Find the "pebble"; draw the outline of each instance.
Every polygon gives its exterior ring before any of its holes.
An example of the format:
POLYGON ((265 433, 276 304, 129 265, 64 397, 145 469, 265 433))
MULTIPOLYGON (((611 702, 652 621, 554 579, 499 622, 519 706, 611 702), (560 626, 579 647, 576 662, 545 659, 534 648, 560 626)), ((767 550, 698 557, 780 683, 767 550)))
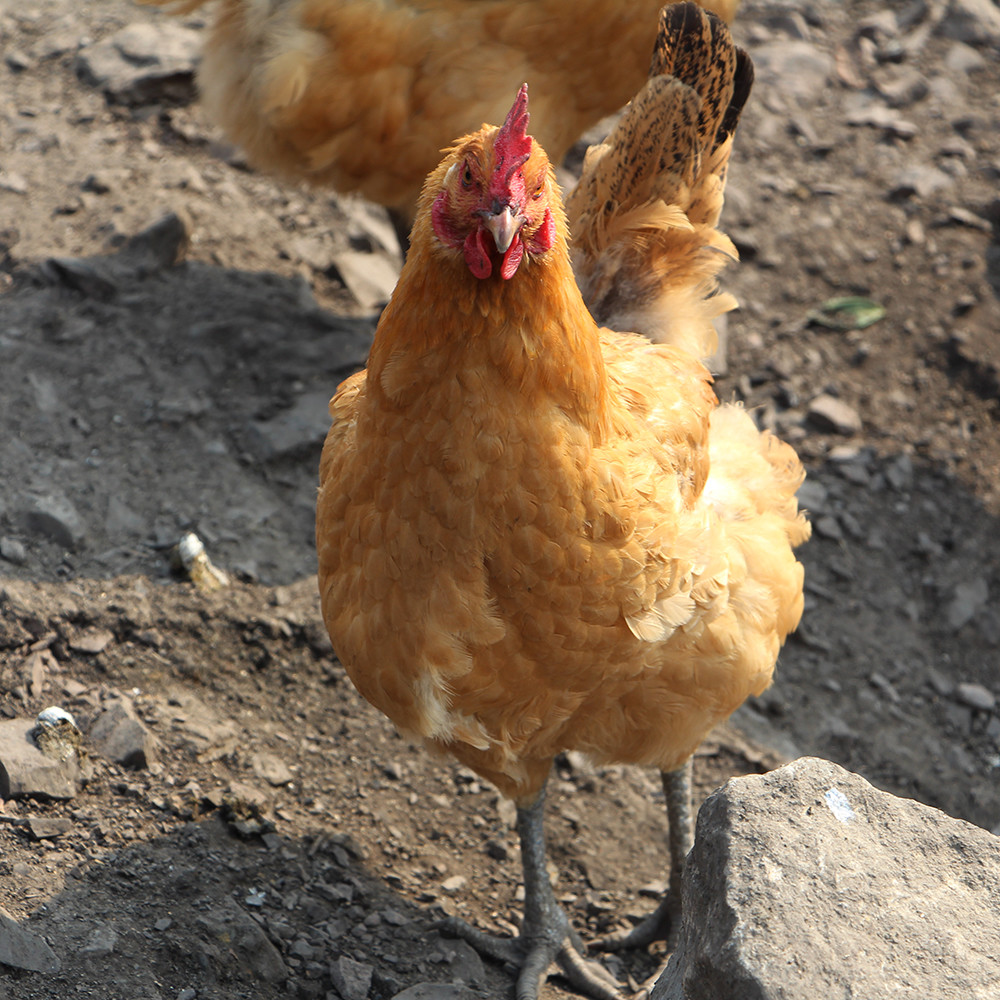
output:
POLYGON ((88 735, 94 748, 105 757, 127 768, 144 770, 157 760, 159 743, 138 717, 131 702, 125 699, 111 701, 96 718, 92 724, 88 735))
POLYGON ((202 45, 202 37, 199 32, 168 21, 157 23, 133 23, 98 42, 81 49, 76 58, 77 73, 85 83, 101 89, 114 101, 131 105, 151 103, 168 98, 190 100, 194 94, 194 73, 202 45))
POLYGON ((24 544, 18 540, 5 535, 0 540, 0 557, 9 562, 15 565, 24 565, 27 561, 27 550, 24 544))
POLYGON ((332 254, 332 265, 340 279, 359 305, 365 309, 377 309, 387 302, 395 286, 399 272, 397 265, 386 254, 374 254, 350 250, 332 254))
POLYGON ((948 605, 947 612, 948 624, 954 631, 958 631, 975 617, 987 603, 989 594, 987 580, 981 576, 969 581, 962 581, 954 587, 952 598, 948 605))
POLYGON ((862 428, 862 421, 857 411, 843 401, 824 393, 813 399, 808 408, 808 418, 821 429, 845 435, 850 435, 860 432, 862 428))
POLYGON ((995 46, 1000 45, 1000 8, 991 0, 950 0, 945 16, 940 20, 937 30, 940 34, 970 45, 995 46))
POLYGON ((252 755, 251 762, 254 772, 274 787, 278 787, 286 785, 292 781, 294 776, 283 760, 272 754, 264 752, 259 752, 252 755))
POLYGON ((69 642, 69 646, 73 651, 93 655, 103 652, 114 640, 114 635, 109 629, 93 628, 84 632, 69 642))
POLYGON ((954 697, 962 704, 977 711, 991 712, 996 708, 996 696, 981 684, 963 682, 955 686, 954 697))
POLYGON ((330 426, 329 406, 330 392, 323 390, 303 394, 291 408, 266 421, 252 421, 247 428, 247 442, 251 451, 262 462, 272 462, 309 453, 321 445, 330 426))
POLYGON ((88 936, 87 941, 79 951, 82 956, 88 958, 104 958, 113 953, 118 939, 118 933, 109 925, 104 925, 93 929, 88 936))
POLYGON ((834 72, 834 61, 829 55, 808 41, 801 39, 781 39, 754 46, 751 51, 756 79, 762 92, 777 93, 798 103, 807 104, 813 103, 828 86, 834 72))
POLYGON ((915 195, 922 199, 926 199, 952 185, 953 179, 945 172, 937 168, 919 164, 911 164, 898 172, 890 183, 888 193, 890 197, 897 199, 909 198, 915 195))
POLYGON ((86 531, 83 519, 71 501, 63 494, 54 492, 33 496, 30 506, 24 511, 24 524, 30 532, 47 537, 65 549, 74 550, 81 548, 86 537, 86 531))
POLYGON ((333 983, 343 1000, 366 1000, 370 989, 374 970, 373 966, 342 955, 331 963, 329 971, 333 983))

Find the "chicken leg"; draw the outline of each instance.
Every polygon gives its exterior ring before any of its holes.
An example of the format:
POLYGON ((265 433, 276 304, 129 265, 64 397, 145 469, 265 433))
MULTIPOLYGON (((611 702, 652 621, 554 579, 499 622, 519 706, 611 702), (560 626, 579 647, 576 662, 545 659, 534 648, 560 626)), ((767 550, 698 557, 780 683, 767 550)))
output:
POLYGON ((515 939, 501 938, 481 931, 457 918, 448 918, 439 926, 446 934, 462 938, 478 951, 490 957, 519 966, 515 995, 517 1000, 536 1000, 542 981, 554 962, 576 990, 596 1000, 621 1000, 622 995, 613 979, 601 965, 583 959, 584 945, 555 898, 547 871, 543 821, 545 793, 544 787, 533 803, 526 807, 518 806, 516 824, 521 846, 525 894, 524 916, 520 936, 515 939))
POLYGON ((656 909, 647 917, 629 931, 607 937, 598 942, 595 947, 605 950, 618 950, 635 947, 644 947, 658 940, 666 941, 668 955, 675 949, 680 925, 681 901, 681 882, 685 860, 693 844, 692 785, 692 765, 690 759, 677 770, 660 772, 665 796, 668 819, 668 840, 670 856, 670 867, 668 888, 656 909))

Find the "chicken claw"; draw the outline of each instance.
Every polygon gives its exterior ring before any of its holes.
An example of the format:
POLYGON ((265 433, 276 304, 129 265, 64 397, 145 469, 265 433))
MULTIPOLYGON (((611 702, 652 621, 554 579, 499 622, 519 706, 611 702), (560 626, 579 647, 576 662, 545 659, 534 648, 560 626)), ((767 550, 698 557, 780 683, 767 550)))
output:
POLYGON ((517 828, 521 843, 525 890, 525 912, 520 936, 516 939, 504 938, 486 933, 457 918, 448 917, 437 928, 447 935, 461 938, 482 954, 518 967, 515 1000, 537 1000, 541 983, 553 962, 577 991, 596 1000, 622 1000, 623 995, 618 985, 602 965, 583 959, 584 944, 554 897, 546 868, 543 823, 544 789, 532 805, 517 809, 517 828))

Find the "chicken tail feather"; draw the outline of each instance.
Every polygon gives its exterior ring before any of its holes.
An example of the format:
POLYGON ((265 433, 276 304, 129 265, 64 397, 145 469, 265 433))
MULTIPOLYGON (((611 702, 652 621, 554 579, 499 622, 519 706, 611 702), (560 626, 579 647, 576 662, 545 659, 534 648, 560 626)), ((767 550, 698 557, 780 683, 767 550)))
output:
POLYGON ((599 323, 617 330, 643 333, 655 341, 677 345, 704 359, 715 351, 716 337, 712 320, 736 306, 735 298, 717 292, 717 276, 728 260, 738 257, 730 240, 716 228, 722 209, 726 175, 735 130, 753 82, 753 65, 746 53, 736 47, 724 22, 690 2, 669 5, 662 10, 649 79, 605 142, 588 150, 580 181, 566 202, 574 244, 574 268, 589 308, 599 323))

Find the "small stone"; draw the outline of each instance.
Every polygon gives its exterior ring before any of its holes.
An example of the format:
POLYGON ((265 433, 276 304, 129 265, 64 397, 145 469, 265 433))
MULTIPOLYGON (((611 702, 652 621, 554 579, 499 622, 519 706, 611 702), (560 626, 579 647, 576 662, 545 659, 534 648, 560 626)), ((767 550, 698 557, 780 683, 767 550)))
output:
POLYGON ((113 953, 118 939, 118 933, 109 925, 103 925, 92 930, 88 937, 87 941, 79 951, 82 956, 88 958, 104 958, 113 953))
POLYGON ((15 194, 23 195, 27 194, 29 189, 27 182, 24 177, 19 174, 12 172, 0 172, 0 189, 15 194))
POLYGON ((27 550, 23 543, 16 539, 4 535, 0 540, 0 557, 9 562, 15 565, 24 565, 27 561, 27 550))
POLYGON ((264 752, 259 752, 252 755, 251 762, 254 772, 274 787, 278 787, 286 785, 292 781, 294 776, 283 760, 272 754, 264 752))
POLYGON ((90 655, 95 655, 104 651, 110 643, 114 641, 114 635, 110 630, 97 628, 93 628, 86 631, 74 639, 70 640, 69 645, 72 650, 90 655))
POLYGON ((345 251, 332 256, 332 266, 337 275, 361 307, 367 309, 374 309, 387 302, 396 284, 399 274, 398 266, 385 255, 366 253, 355 251, 345 251))
POLYGON ((76 70, 84 82, 103 90, 112 100, 131 105, 145 104, 168 99, 189 103, 194 97, 194 73, 202 43, 200 32, 169 22, 155 24, 137 23, 128 26, 92 45, 86 46, 76 56, 76 70))
POLYGON ((154 929, 160 932, 163 932, 171 927, 173 923, 172 919, 168 918, 161 918, 155 922, 154 929))
POLYGON ((369 964, 356 961, 348 956, 341 956, 331 963, 329 971, 333 983, 343 1000, 366 1000, 371 987, 374 968, 369 964))
POLYGON ((461 890, 467 884, 467 880, 464 876, 458 875, 447 878, 442 882, 441 887, 445 892, 453 893, 461 890))
POLYGON ((310 454, 321 445, 330 426, 329 406, 330 392, 320 391, 303 394, 291 408, 266 421, 255 421, 250 424, 247 437, 250 449, 261 462, 270 462, 310 454))
POLYGON ((30 817, 28 821, 28 827, 35 840, 54 839, 68 832, 73 829, 73 822, 67 819, 60 818, 30 817))
POLYGON ((889 196, 898 200, 915 196, 922 199, 928 198, 952 185, 953 181, 949 175, 934 167, 915 164, 903 169, 896 174, 889 186, 889 196))
POLYGON ((85 526, 82 518, 70 500, 60 493, 53 492, 34 497, 31 505, 25 512, 24 518, 27 529, 32 532, 46 536, 64 548, 74 550, 81 547, 85 537, 85 526))
POLYGON ((850 435, 860 432, 862 428, 862 421, 856 410, 837 398, 826 394, 822 394, 814 399, 809 405, 808 414, 809 419, 825 430, 845 435, 850 435))
POLYGON ((123 699, 112 703, 100 713, 92 724, 88 735, 98 752, 126 768, 145 769, 157 759, 158 742, 137 716, 131 703, 123 699))
POLYGON ((76 755, 61 759, 48 756, 38 747, 32 735, 37 725, 32 719, 15 719, 0 723, 0 799, 41 796, 57 799, 71 799, 77 794, 80 774, 76 755))
POLYGON ((975 710, 987 712, 992 712, 996 706, 996 698, 994 694, 982 685, 975 683, 967 683, 963 682, 955 686, 954 695, 957 701, 975 710))
POLYGON ((948 623, 953 630, 958 631, 975 617, 987 603, 989 593, 987 581, 984 577, 978 577, 970 581, 963 581, 954 588, 952 599, 949 603, 947 610, 948 623))

